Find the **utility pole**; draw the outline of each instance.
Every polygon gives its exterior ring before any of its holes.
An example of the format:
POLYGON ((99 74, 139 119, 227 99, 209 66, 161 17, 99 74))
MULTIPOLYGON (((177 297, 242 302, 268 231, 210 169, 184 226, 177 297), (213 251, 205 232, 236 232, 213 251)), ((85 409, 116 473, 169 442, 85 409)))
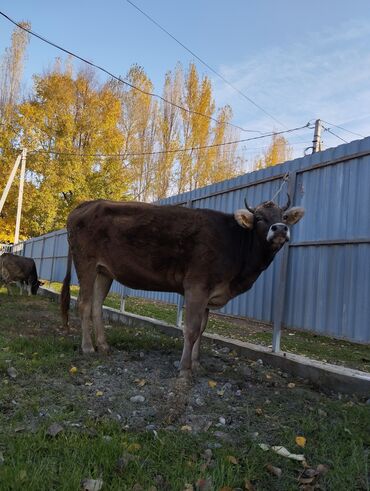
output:
POLYGON ((3 192, 2 196, 0 200, 0 213, 1 213, 8 194, 10 188, 12 184, 20 163, 22 155, 19 155, 16 160, 8 180, 5 188, 3 192))
POLYGON ((322 150, 321 132, 322 128, 320 119, 315 120, 315 127, 312 151, 312 153, 314 153, 322 150))
POLYGON ((17 244, 19 241, 19 236, 21 216, 23 199, 23 193, 25 177, 26 161, 27 150, 24 148, 22 151, 21 162, 21 166, 20 181, 19 188, 18 203, 16 221, 15 233, 14 240, 14 244, 17 244))

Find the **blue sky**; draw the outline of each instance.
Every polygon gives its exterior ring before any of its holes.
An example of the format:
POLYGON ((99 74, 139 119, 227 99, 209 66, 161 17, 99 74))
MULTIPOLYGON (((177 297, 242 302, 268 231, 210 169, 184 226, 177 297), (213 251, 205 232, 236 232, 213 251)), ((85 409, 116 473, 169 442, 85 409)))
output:
MULTIPOLYGON (((289 128, 303 125, 308 121, 320 118, 366 136, 370 135, 370 2, 366 0, 347 1, 343 0, 332 1, 262 0, 190 0, 179 2, 167 0, 132 0, 140 7, 249 97, 289 128)), ((178 61, 185 65, 194 60, 201 73, 209 75, 213 82, 216 105, 230 104, 234 112, 233 123, 247 128, 267 131, 283 129, 277 123, 240 96, 201 64, 124 0, 99 1, 95 0, 65 0, 61 3, 43 0, 0 0, 0 9, 17 21, 28 20, 36 32, 121 76, 135 63, 141 64, 154 83, 156 92, 161 93, 165 71, 175 68, 178 61)), ((32 37, 29 48, 24 78, 25 87, 30 86, 32 74, 42 72, 52 65, 56 56, 64 57, 60 52, 32 37)), ((300 156, 312 139, 312 132, 306 130, 289 136, 295 156, 300 156)), ((10 43, 13 26, 0 17, 0 54, 10 43)), ((251 159, 266 143, 260 140, 246 145, 245 155, 251 159)), ((327 132, 323 134, 325 147, 334 146, 342 142, 327 132)), ((333 131, 349 142, 357 137, 332 126, 333 131)))

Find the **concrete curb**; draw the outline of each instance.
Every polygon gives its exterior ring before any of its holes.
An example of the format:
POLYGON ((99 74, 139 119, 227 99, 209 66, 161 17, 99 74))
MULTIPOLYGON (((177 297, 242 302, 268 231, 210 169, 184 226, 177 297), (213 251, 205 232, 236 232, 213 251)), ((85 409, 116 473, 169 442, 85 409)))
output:
MULTIPOLYGON (((267 347, 241 341, 210 333, 203 333, 204 338, 234 350, 252 360, 261 359, 264 363, 287 372, 295 376, 307 379, 317 387, 343 393, 354 394, 363 397, 370 397, 370 374, 360 371, 311 359, 304 356, 284 352, 274 353, 267 347)), ((103 307, 103 313, 104 319, 114 322, 124 324, 130 327, 139 327, 144 328, 153 327, 168 335, 177 337, 182 336, 182 329, 155 319, 124 312, 108 307, 103 307)), ((39 288, 39 294, 59 301, 59 294, 47 288, 39 288)), ((72 296, 71 301, 72 308, 76 305, 77 299, 72 296)))

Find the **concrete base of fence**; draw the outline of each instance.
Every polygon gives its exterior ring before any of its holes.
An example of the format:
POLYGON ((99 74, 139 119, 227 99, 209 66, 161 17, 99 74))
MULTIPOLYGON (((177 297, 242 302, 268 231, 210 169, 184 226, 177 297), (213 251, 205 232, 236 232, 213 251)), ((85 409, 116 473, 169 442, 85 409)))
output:
MULTIPOLYGON (((294 376, 308 379, 311 383, 320 388, 342 393, 353 394, 364 397, 369 397, 370 391, 370 374, 360 371, 311 359, 306 357, 285 352, 273 353, 271 349, 264 346, 248 343, 216 334, 204 333, 202 337, 223 346, 234 350, 250 359, 255 360, 261 359, 264 363, 287 372, 294 376)), ((182 336, 182 329, 158 320, 121 311, 108 307, 103 307, 103 315, 106 320, 123 324, 130 327, 153 327, 168 335, 177 337, 182 336)), ((47 288, 39 288, 39 293, 59 301, 59 294, 47 288)), ((71 297, 71 307, 76 306, 77 298, 71 297)))

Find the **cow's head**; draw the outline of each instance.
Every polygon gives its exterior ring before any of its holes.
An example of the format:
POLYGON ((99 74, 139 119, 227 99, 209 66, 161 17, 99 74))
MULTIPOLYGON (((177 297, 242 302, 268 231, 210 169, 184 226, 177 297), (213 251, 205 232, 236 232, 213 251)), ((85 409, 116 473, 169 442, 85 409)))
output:
POLYGON ((271 201, 264 202, 255 208, 249 207, 245 199, 246 209, 237 210, 234 214, 234 216, 239 225, 249 230, 254 230, 261 242, 266 243, 272 250, 280 249, 284 243, 290 239, 290 231, 289 226, 298 222, 304 216, 304 209, 299 207, 290 207, 290 198, 288 194, 288 200, 287 205, 281 208, 271 201))
POLYGON ((43 285, 45 283, 38 280, 36 280, 31 286, 31 291, 32 295, 36 295, 39 287, 43 285))

